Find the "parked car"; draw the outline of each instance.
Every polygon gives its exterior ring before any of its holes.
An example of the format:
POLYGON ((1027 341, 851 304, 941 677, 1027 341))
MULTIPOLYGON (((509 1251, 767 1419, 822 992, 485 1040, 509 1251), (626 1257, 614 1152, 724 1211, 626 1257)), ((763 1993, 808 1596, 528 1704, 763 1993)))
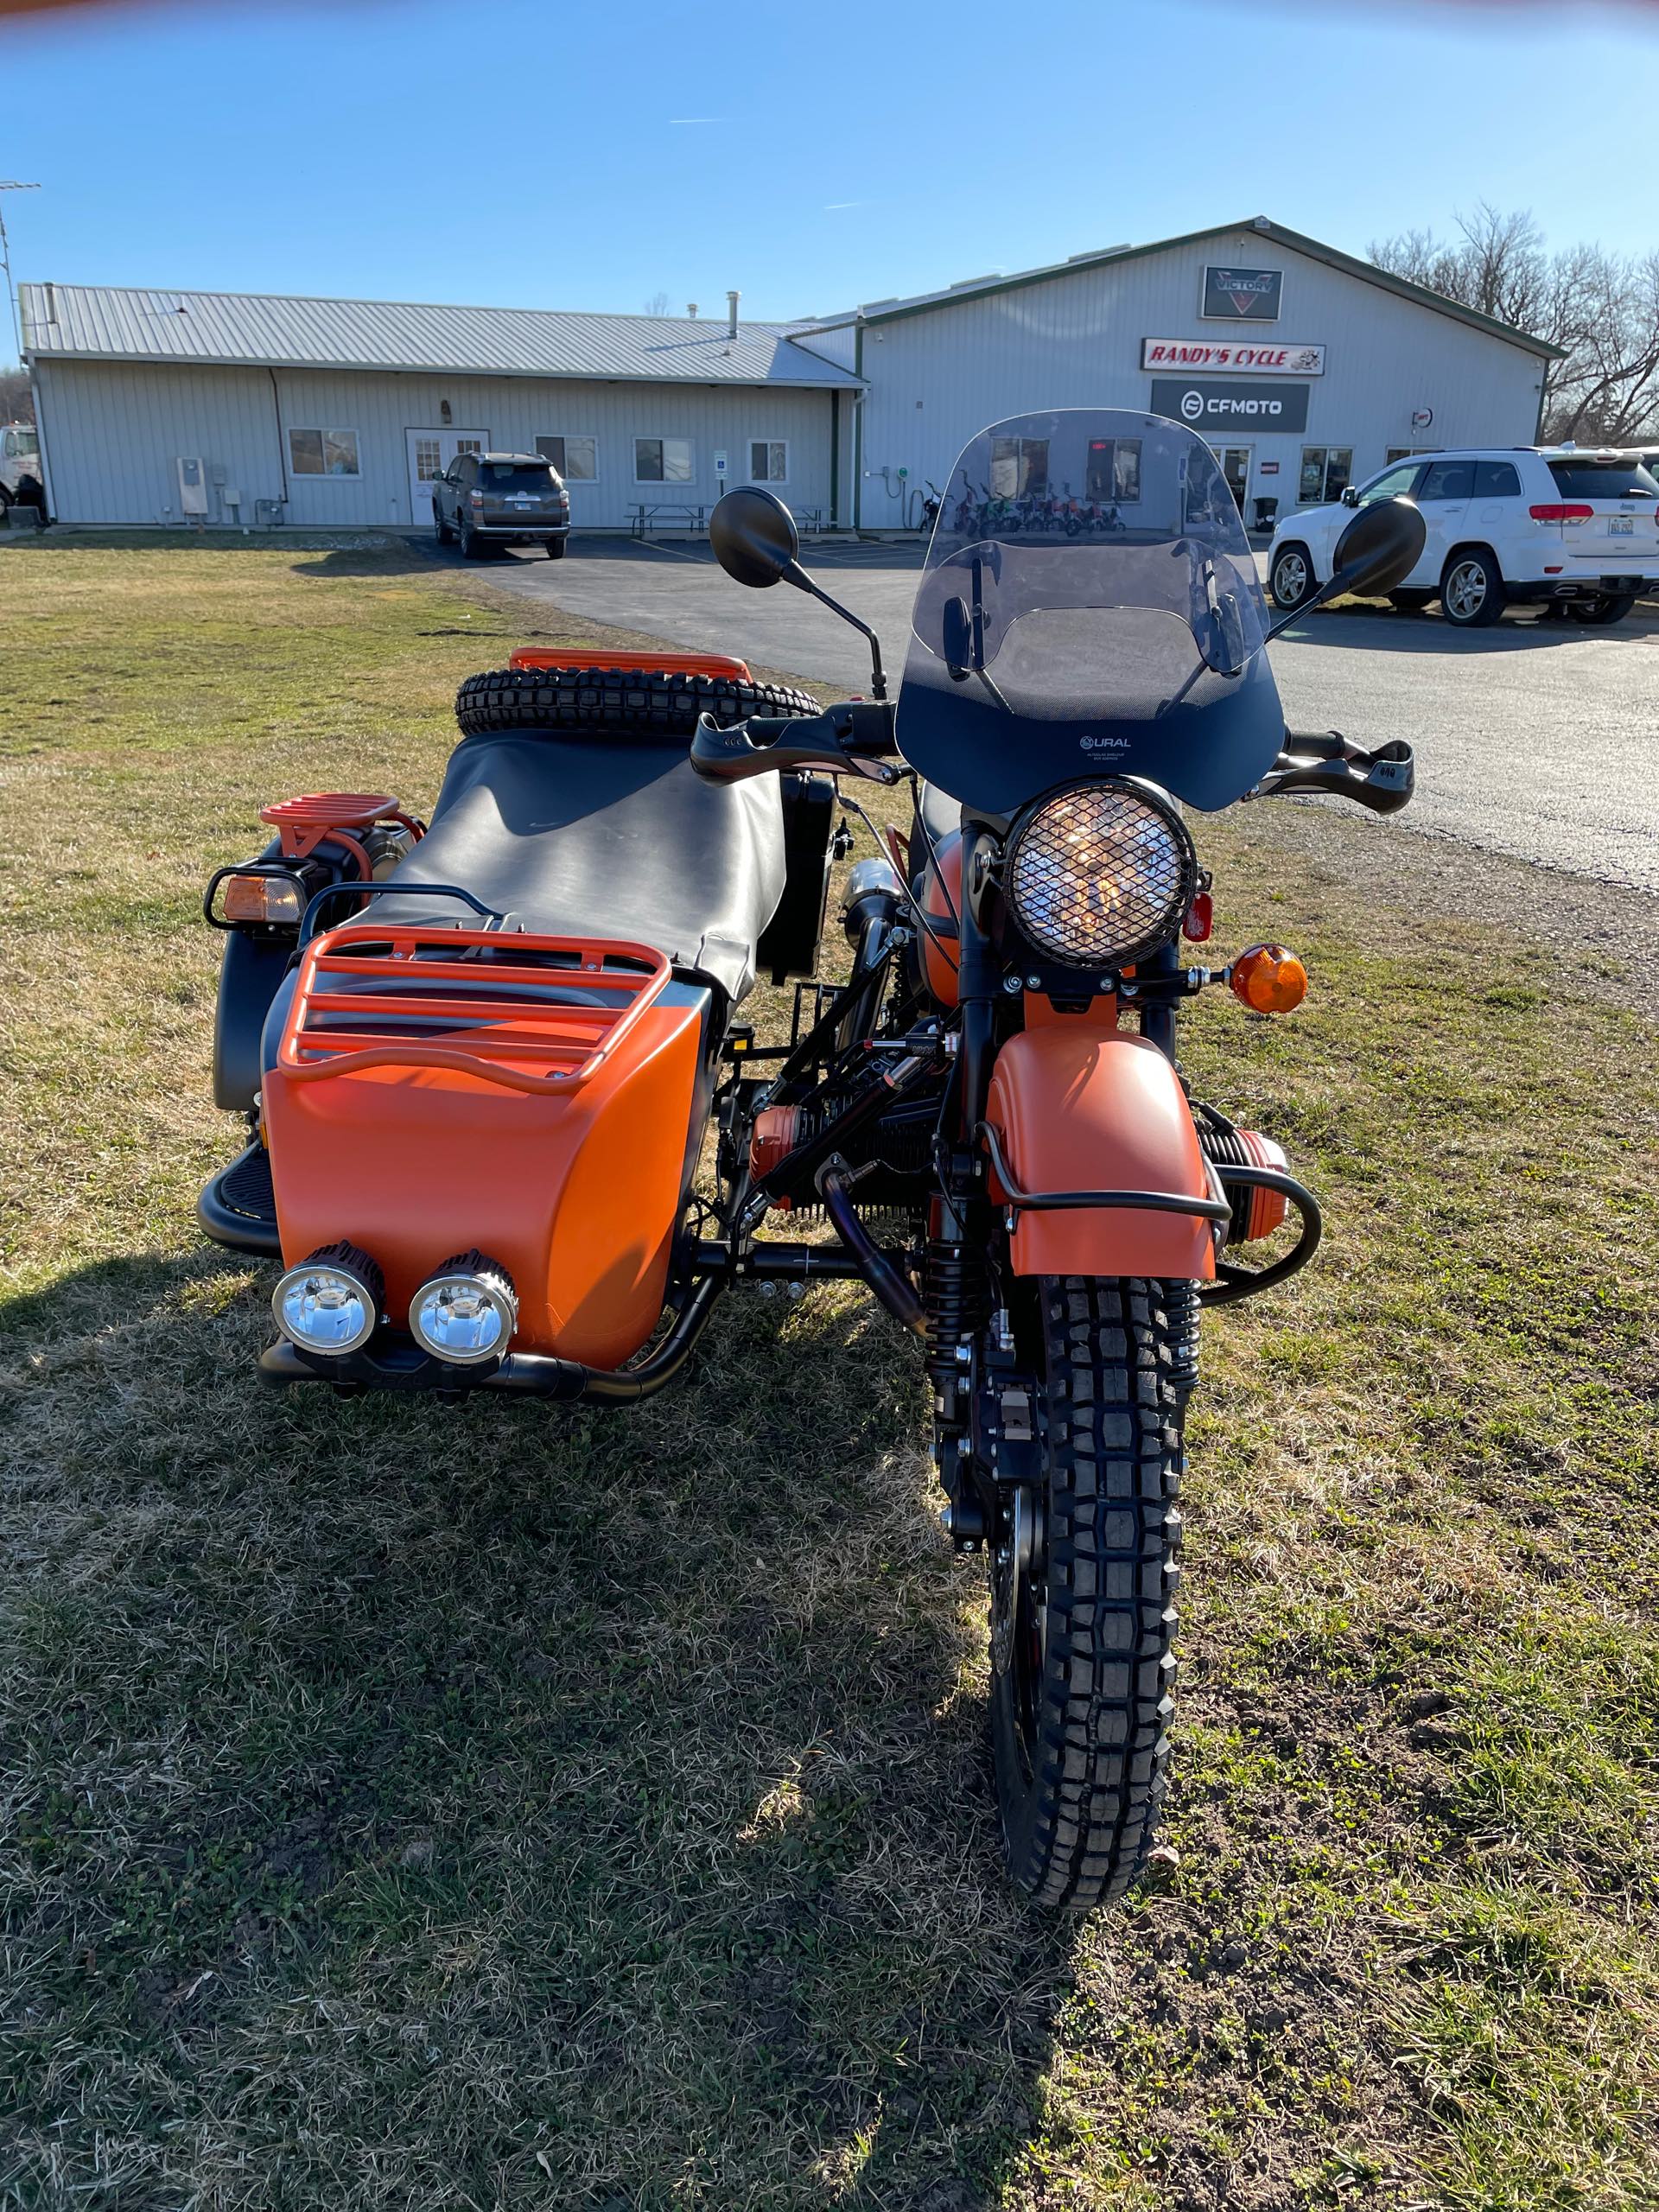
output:
POLYGON ((32 423, 11 423, 0 429, 0 512, 13 505, 34 506, 44 513, 46 505, 37 429, 32 423))
POLYGON ((1659 590, 1659 475, 1629 452, 1562 447, 1463 450, 1408 457, 1344 493, 1340 501, 1294 511, 1278 524, 1269 548, 1268 583, 1274 603, 1287 612, 1304 603, 1330 574, 1332 549, 1353 508, 1390 496, 1408 496, 1417 504, 1428 527, 1422 560, 1389 599, 1398 608, 1419 612, 1438 599, 1446 620, 1458 627, 1488 626, 1511 604, 1554 605, 1582 621, 1606 626, 1624 618, 1642 592, 1659 590))
POLYGON ((432 486, 434 524, 438 543, 447 545, 458 540, 463 557, 475 559, 490 545, 540 543, 552 560, 563 557, 569 533, 569 501, 564 484, 545 457, 509 452, 461 453, 432 486))

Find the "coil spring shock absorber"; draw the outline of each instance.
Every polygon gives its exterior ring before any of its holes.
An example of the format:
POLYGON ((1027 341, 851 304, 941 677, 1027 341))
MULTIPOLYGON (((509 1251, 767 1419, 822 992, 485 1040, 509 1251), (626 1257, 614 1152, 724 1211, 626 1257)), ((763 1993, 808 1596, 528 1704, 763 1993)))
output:
POLYGON ((1199 1325, 1202 1308, 1198 1283, 1185 1280, 1171 1280, 1166 1282, 1166 1311, 1174 1351, 1170 1379, 1185 1404, 1198 1380, 1199 1325))
POLYGON ((923 1281, 928 1374, 938 1393, 945 1397, 961 1378, 962 1370, 956 1356, 958 1345, 973 1338, 988 1314, 988 1287, 982 1255, 963 1236, 933 1236, 926 1246, 923 1281))

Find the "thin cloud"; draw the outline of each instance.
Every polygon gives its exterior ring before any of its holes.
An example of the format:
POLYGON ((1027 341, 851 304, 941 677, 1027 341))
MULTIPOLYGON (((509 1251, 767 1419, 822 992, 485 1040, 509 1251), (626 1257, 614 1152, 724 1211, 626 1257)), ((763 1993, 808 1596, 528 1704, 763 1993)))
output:
POLYGON ((701 117, 677 118, 668 119, 671 124, 709 124, 728 122, 729 118, 704 116, 701 117))
POLYGON ((841 212, 882 203, 875 199, 862 199, 836 203, 826 203, 823 212, 841 212))

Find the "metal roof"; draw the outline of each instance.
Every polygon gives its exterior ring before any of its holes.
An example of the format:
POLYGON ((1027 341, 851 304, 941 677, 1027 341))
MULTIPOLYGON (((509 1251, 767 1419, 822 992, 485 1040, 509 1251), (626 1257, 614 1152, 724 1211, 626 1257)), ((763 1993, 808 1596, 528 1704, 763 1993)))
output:
POLYGON ((1563 348, 1478 312, 1369 262, 1283 226, 1262 215, 1138 245, 1117 245, 1010 275, 987 276, 903 298, 886 299, 824 318, 813 327, 792 326, 799 337, 859 322, 880 323, 1067 276, 1090 267, 1139 258, 1221 238, 1250 232, 1546 359, 1565 359, 1563 348))
POLYGON ((752 385, 858 388, 861 378, 791 342, 783 326, 750 322, 729 338, 725 320, 435 305, 32 283, 20 287, 25 358, 342 370, 409 372, 752 385))

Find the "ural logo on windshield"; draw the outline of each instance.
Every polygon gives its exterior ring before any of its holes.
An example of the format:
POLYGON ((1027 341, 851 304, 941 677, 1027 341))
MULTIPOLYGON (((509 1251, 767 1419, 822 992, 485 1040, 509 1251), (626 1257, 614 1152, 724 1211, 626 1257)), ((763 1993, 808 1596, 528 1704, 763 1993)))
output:
POLYGON ((1085 735, 1079 740, 1080 748, 1087 752, 1114 751, 1129 749, 1129 740, 1118 736, 1085 735))

